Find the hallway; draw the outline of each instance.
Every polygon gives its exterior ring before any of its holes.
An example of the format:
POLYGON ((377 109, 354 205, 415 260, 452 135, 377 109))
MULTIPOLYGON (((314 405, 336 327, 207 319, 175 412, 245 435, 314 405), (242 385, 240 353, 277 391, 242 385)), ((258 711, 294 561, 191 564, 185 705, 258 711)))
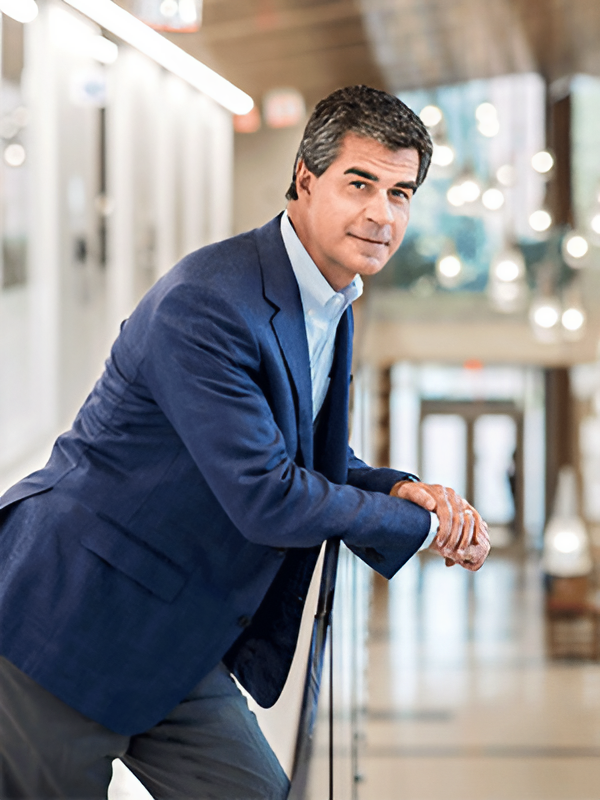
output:
POLYGON ((477 575, 446 568, 440 558, 425 556, 412 560, 388 586, 378 579, 374 587, 369 642, 369 697, 366 716, 366 741, 361 766, 364 779, 360 784, 360 800, 545 800, 593 800, 600 796, 600 725, 597 714, 600 703, 600 665, 591 662, 547 661, 544 652, 541 579, 535 560, 524 564, 496 551, 477 575))

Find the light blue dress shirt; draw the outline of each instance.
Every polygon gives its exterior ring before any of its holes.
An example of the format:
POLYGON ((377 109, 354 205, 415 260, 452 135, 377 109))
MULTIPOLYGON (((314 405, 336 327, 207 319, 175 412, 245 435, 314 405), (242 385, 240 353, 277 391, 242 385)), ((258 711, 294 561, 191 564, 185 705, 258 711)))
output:
MULTIPOLYGON (((330 381, 329 377, 334 357, 335 338, 338 324, 344 312, 363 293, 363 281, 358 274, 346 288, 336 292, 326 279, 304 247, 292 226, 286 211, 282 216, 280 225, 283 242, 298 284, 303 307, 309 354, 312 392, 313 422, 316 418, 326 397, 330 381)), ((431 512, 431 527, 427 538, 420 549, 425 549, 431 544, 439 526, 439 521, 436 515, 431 512)))
POLYGON ((349 285, 338 292, 334 290, 311 258, 298 237, 285 211, 281 219, 281 235, 299 287, 303 307, 308 344, 312 387, 313 421, 315 420, 321 408, 328 390, 334 354, 335 339, 338 323, 349 305, 363 293, 363 282, 358 274, 349 285))

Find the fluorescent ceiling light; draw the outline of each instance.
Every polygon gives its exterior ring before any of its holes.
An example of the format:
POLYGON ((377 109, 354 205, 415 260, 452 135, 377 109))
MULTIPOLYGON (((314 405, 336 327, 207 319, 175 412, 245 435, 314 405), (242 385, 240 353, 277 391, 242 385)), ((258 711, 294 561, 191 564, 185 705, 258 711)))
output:
POLYGON ((19 22, 26 24, 32 21, 37 17, 38 11, 37 3, 33 0, 0 0, 0 11, 19 22))
POLYGON ((118 59, 118 46, 113 42, 100 35, 92 37, 88 43, 89 47, 89 54, 96 60, 105 64, 112 64, 118 59))
POLYGON ((141 52, 200 91, 204 93, 235 114, 244 114, 249 112, 254 104, 251 97, 215 72, 110 0, 64 0, 71 6, 85 15, 96 23, 141 52))

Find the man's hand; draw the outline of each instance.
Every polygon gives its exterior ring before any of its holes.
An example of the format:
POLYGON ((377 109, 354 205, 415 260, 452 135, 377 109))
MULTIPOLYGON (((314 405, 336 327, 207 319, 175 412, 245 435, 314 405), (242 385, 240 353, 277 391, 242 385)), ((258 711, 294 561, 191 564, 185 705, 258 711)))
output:
POLYGON ((442 486, 409 481, 402 481, 394 485, 390 494, 413 502, 438 516, 439 528, 430 548, 444 557, 447 567, 457 563, 469 570, 476 571, 482 566, 490 550, 490 544, 487 526, 478 512, 452 489, 442 486))

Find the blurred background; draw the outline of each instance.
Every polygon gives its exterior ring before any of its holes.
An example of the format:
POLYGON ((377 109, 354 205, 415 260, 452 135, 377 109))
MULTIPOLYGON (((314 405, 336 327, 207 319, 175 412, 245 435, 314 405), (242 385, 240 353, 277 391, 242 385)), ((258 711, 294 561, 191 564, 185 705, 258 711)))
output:
MULTIPOLYGON (((430 176, 415 197, 409 229, 402 247, 357 303, 352 438, 355 449, 370 463, 417 471, 425 481, 451 485, 475 504, 490 524, 493 552, 481 573, 468 574, 426 553, 418 556, 387 585, 344 550, 340 561, 333 633, 334 796, 340 800, 440 800, 593 800, 600 793, 600 5, 592 0, 121 0, 0 0, 0 491, 44 463, 55 435, 66 428, 98 376, 119 326, 151 284, 188 251, 262 224, 282 210, 302 129, 316 101, 338 87, 362 82, 395 93, 424 119, 435 144, 430 176)), ((285 767, 291 772, 309 632, 305 631, 286 693, 272 712, 257 712, 285 767)), ((305 797, 319 799, 328 793, 329 686, 324 686, 305 797)), ((112 800, 148 797, 131 776, 116 763, 112 800)), ((307 605, 306 630, 315 610, 307 605)))

